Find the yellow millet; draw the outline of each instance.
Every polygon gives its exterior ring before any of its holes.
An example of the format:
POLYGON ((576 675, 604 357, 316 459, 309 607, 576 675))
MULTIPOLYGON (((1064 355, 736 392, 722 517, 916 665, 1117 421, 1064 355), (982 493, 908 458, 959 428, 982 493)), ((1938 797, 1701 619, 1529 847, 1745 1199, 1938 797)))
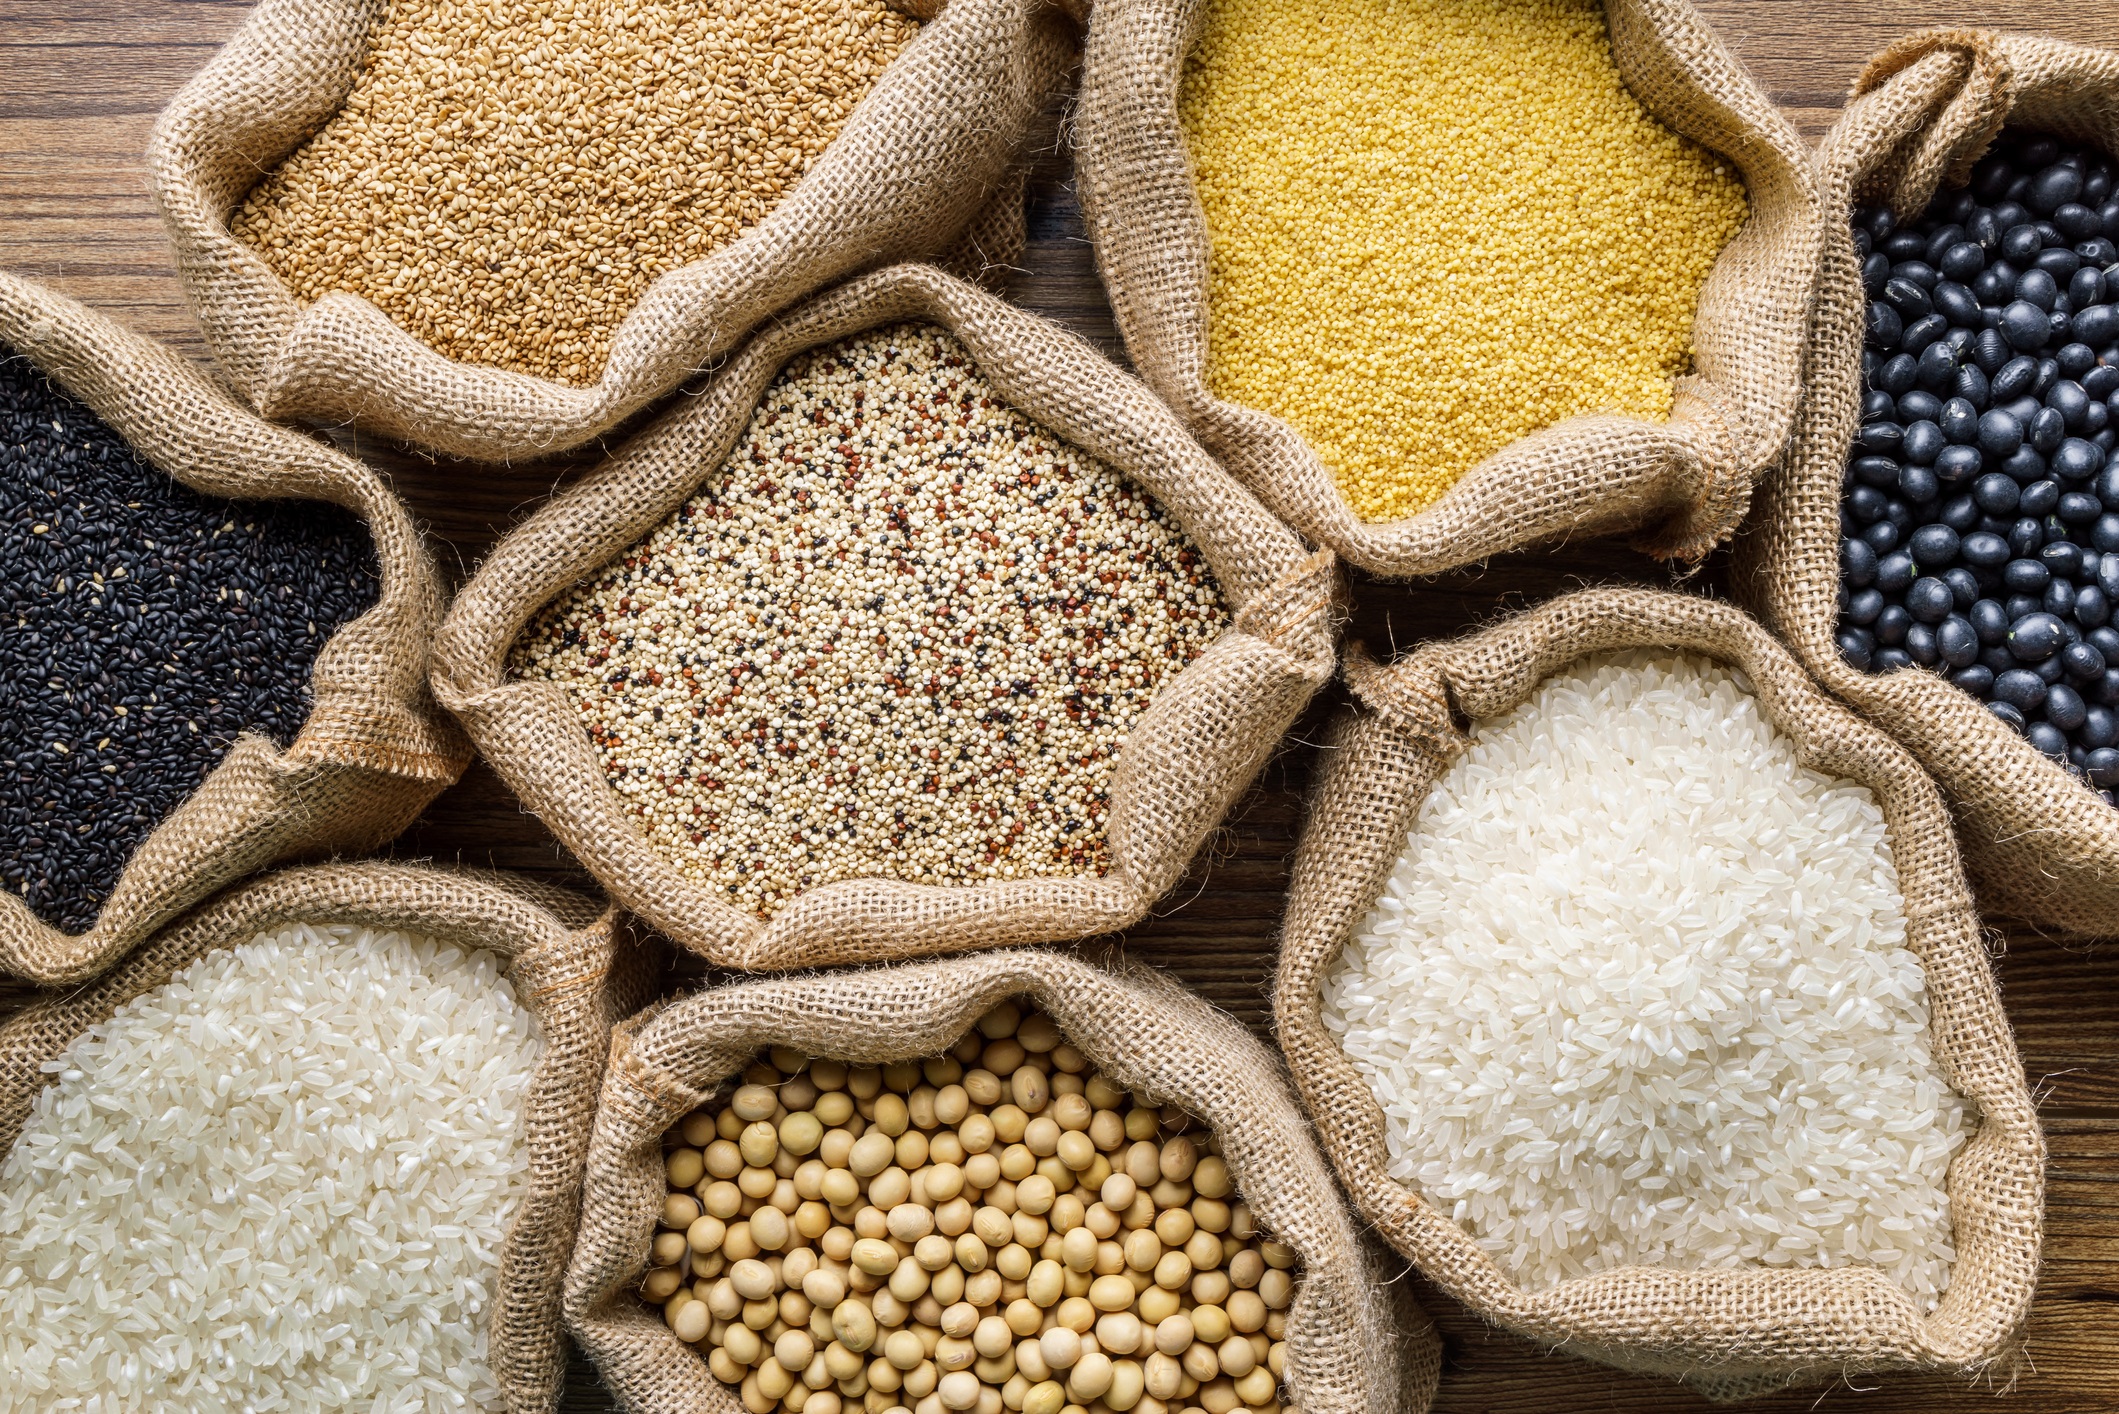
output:
POLYGON ((808 171, 918 26, 880 0, 391 0, 372 34, 364 65, 342 109, 251 193, 230 224, 306 304, 336 290, 363 295, 408 332, 450 357, 582 385, 602 375, 614 330, 656 277, 712 253, 764 218, 808 171))
POLYGON ((1297 428, 1319 455, 1357 515, 1370 522, 1406 517, 1430 505, 1479 461, 1525 434, 1583 412, 1614 411, 1667 420, 1674 377, 1689 368, 1692 322, 1702 283, 1747 212, 1734 166, 1663 126, 1621 84, 1601 4, 1568 0, 1208 0, 1201 39, 1186 65, 1179 106, 1210 234, 1208 386, 1217 396, 1276 414, 1297 428))

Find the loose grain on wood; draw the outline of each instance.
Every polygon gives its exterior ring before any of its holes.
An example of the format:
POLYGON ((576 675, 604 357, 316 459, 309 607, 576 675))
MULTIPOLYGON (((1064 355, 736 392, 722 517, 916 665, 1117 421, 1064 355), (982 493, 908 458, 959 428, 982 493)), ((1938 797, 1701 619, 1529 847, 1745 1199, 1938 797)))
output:
MULTIPOLYGON (((158 107, 238 24, 248 5, 211 0, 7 0, 0 20, 0 266, 38 277, 196 356, 204 347, 175 280, 173 263, 145 195, 142 151, 158 107)), ((2036 1414, 2119 1409, 2119 948, 2068 948, 2017 935, 1997 965, 2031 1079, 2041 1082, 2050 1147, 2046 1272, 2028 1333, 2031 1362, 2004 1405, 1988 1389, 1946 1380, 1891 1377, 1873 1393, 1800 1391, 1744 1406, 1761 1414, 1928 1414, 1951 1410, 2036 1414)), ((1263 1025, 1274 935, 1313 752, 1305 745, 1339 699, 1329 692, 1291 732, 1289 745, 1191 872, 1125 943, 1252 1025, 1263 1025)), ((1810 141, 1825 129, 1866 57, 1909 28, 1976 23, 2034 29, 2083 42, 2119 43, 2119 0, 1956 0, 1850 6, 1827 0, 1700 0, 1709 19, 1810 141)), ((1606 1370, 1496 1334, 1432 1291, 1416 1289, 1448 1340, 1438 1414, 1702 1414, 1713 1407, 1677 1386, 1606 1370)), ((1584 581, 1665 582, 1656 566, 1608 542, 1590 542, 1405 587, 1355 581, 1353 633, 1378 646, 1452 634, 1584 581)), ((581 883, 560 848, 481 765, 437 801, 396 847, 396 854, 504 866, 581 883)), ((377 456, 433 532, 449 574, 474 561, 565 469, 540 466, 534 475, 486 476, 434 460, 377 456)), ((1009 296, 1117 354, 1116 336, 1056 158, 1042 165, 1032 211, 1032 245, 1009 296)), ((562 1407, 569 1414, 605 1414, 615 1406, 577 1356, 562 1407)), ((18 1008, 28 989, 0 982, 0 1017, 18 1008)), ((1718 585, 1714 564, 1694 587, 1718 585)))

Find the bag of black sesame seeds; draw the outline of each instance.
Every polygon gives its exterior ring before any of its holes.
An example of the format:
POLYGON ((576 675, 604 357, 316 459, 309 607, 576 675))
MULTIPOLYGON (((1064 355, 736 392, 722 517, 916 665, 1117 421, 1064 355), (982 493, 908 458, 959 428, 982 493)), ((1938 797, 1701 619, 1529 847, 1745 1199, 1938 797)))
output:
POLYGON ((2119 813, 1969 694, 1937 673, 1914 667, 1873 675, 1850 666, 1838 646, 1843 480, 1861 411, 1867 299, 1849 217, 1856 206, 1886 206, 1903 224, 1917 218, 1939 191, 1962 185, 2005 124, 2051 133, 2119 156, 2119 54, 2038 37, 1981 31, 1933 31, 1910 36, 1871 61, 1842 117, 1818 148, 1817 164, 1828 214, 1826 256, 1792 452, 1784 473, 1764 483, 1756 514, 1736 544, 1735 587, 1824 684, 1908 747, 1937 779, 1955 813, 1968 869, 1985 908, 2048 927, 2088 935, 2110 935, 2119 919, 2119 813))
POLYGON ((1819 210, 1802 143, 1785 119, 1686 0, 1614 0, 1605 7, 1616 64, 1628 88, 1659 121, 1737 165, 1748 191, 1750 217, 1717 259, 1699 301, 1693 332, 1693 373, 1677 380, 1674 410, 1667 424, 1605 413, 1575 417, 1517 440, 1484 460, 1428 507, 1402 519, 1369 522, 1359 518, 1315 449, 1280 417, 1216 397, 1207 389, 1209 240, 1178 104, 1185 66, 1202 30, 1207 0, 1100 0, 1093 12, 1074 122, 1079 194, 1119 328, 1142 379, 1168 402, 1203 445, 1286 522, 1370 573, 1399 579, 1432 574, 1527 546, 1592 533, 1636 531, 1643 550, 1695 562, 1727 538, 1744 515, 1754 481, 1782 455, 1798 389, 1796 377, 1819 251, 1819 210))
POLYGON ((266 0, 161 115, 149 147, 150 180, 208 342, 230 381, 268 417, 350 423, 452 454, 494 461, 541 457, 592 440, 710 367, 766 316, 849 274, 892 260, 937 260, 972 277, 998 276, 1021 253, 1027 147, 1051 128, 1046 110, 1070 79, 1077 25, 1049 0, 889 0, 887 8, 920 24, 822 149, 798 158, 787 131, 849 92, 832 53, 883 11, 818 8, 823 28, 792 39, 787 7, 664 7, 652 17, 561 12, 559 36, 539 44, 534 4, 426 42, 415 0, 266 0), (482 222, 468 239, 479 259, 439 246, 370 291, 383 303, 536 262, 536 251, 507 246, 510 230, 592 243, 538 287, 578 306, 550 313, 525 283, 490 290, 443 313, 385 309, 327 279, 307 299, 234 229, 248 195, 344 109, 375 130, 394 121, 383 95, 396 80, 366 73, 373 37, 388 32, 405 64, 439 66, 408 83, 460 108, 505 107, 498 128, 415 114, 402 124, 409 149, 461 152, 447 173, 360 177, 361 203, 343 202, 344 183, 324 181, 320 207, 380 223, 365 236, 328 237, 367 264, 470 204, 500 203, 513 220, 482 222), (542 171, 535 155, 577 125, 555 121, 570 84, 598 75, 617 86, 599 108, 614 147, 578 157, 581 170, 624 168, 618 187, 583 193, 573 161, 542 171), (785 57, 793 84, 758 85, 756 73, 691 72, 654 49, 686 24, 724 27, 699 42, 710 53, 785 57), (713 243, 620 296, 596 285, 653 241, 706 233, 713 243), (745 181, 756 166, 760 203, 693 221, 683 203, 745 181), (595 356, 546 366, 545 345, 586 324, 609 329, 595 356), (476 355, 445 350, 491 312, 507 331, 476 355), (393 206, 440 190, 441 206, 400 229, 393 206), (549 193, 564 208, 538 232, 537 206, 549 193), (737 111, 694 134, 683 129, 732 104, 737 111), (496 99, 485 74, 490 66, 508 82, 496 99))
POLYGON ((1300 1115, 1276 1057, 1250 1033, 1163 974, 1134 963, 1104 966, 1037 948, 828 975, 766 979, 701 992, 656 1005, 616 1027, 589 1155, 580 1232, 564 1289, 568 1327, 628 1408, 651 1414, 704 1410, 732 1414, 745 1405, 637 1294, 668 1192, 663 1136, 670 1127, 727 1087, 762 1048, 785 1045, 806 1055, 871 1065, 935 1055, 953 1044, 990 1008, 1019 997, 1056 1021, 1066 1040, 1111 1082, 1193 1115, 1219 1136, 1231 1178, 1265 1231, 1297 1252, 1303 1274, 1286 1317, 1285 1407, 1309 1414, 1422 1414, 1433 1400, 1441 1365, 1440 1340, 1390 1263, 1365 1246, 1300 1115))
POLYGON ((209 954, 239 946, 289 924, 342 925, 421 934, 454 946, 497 953, 523 1007, 537 1019, 542 1048, 522 1125, 533 1171, 500 1256, 487 1333, 488 1360, 510 1414, 553 1410, 563 1389, 566 1353, 560 1289, 579 1226, 578 1205, 593 1118, 614 1024, 653 996, 657 975, 654 954, 629 936, 614 911, 595 900, 516 875, 367 862, 287 870, 249 881, 187 914, 156 934, 94 984, 38 1002, 0 1026, 0 1156, 15 1145, 41 1091, 56 1078, 44 1065, 64 1053, 83 1033, 209 954))
POLYGON ((0 441, 0 586, 4 586, 0 807, 0 970, 52 984, 92 977, 209 893, 279 860, 368 850, 394 836, 468 764, 469 747, 425 688, 427 648, 443 599, 437 574, 406 511, 372 471, 309 438, 259 420, 172 352, 37 284, 0 274, 0 418, 9 422, 0 441))
POLYGON ((1214 465, 1147 390, 1069 334, 929 267, 899 266, 847 283, 790 312, 743 349, 701 395, 664 417, 504 540, 458 597, 436 641, 434 689, 521 798, 615 896, 672 939, 725 967, 790 968, 1087 936, 1127 927, 1170 887, 1332 669, 1336 571, 1214 465), (896 404, 914 350, 933 354, 950 385, 942 402, 896 404), (840 382, 807 404, 781 380, 790 364, 840 382))

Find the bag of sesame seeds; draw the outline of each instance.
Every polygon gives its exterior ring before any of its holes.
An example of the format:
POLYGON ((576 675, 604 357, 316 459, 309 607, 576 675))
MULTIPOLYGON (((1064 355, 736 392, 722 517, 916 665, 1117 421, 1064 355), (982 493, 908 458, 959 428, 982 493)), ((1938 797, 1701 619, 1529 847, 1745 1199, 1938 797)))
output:
POLYGON ((537 1020, 543 1041, 523 1122, 532 1175, 506 1239, 492 1301, 487 1348, 492 1371, 511 1414, 557 1408, 566 1358, 560 1287, 577 1232, 579 1198, 593 1117, 614 1023, 653 996, 655 973, 647 950, 627 937, 615 911, 585 897, 517 876, 369 862, 290 870, 253 880, 214 899, 153 937, 114 970, 88 987, 40 1000, 0 1027, 0 1155, 16 1144, 40 1092, 57 1078, 44 1067, 88 1030, 206 956, 291 924, 342 925, 419 934, 460 948, 489 950, 501 957, 521 1005, 537 1020))
POLYGON ((762 319, 828 283, 890 259, 939 259, 973 274, 1005 269, 1021 250, 1023 150, 1071 68, 1074 24, 1045 0, 957 0, 946 6, 865 0, 817 9, 796 50, 789 8, 660 6, 620 14, 555 3, 501 15, 406 0, 266 0, 161 115, 149 148, 150 180, 208 342, 229 379, 266 416, 358 425, 456 455, 499 461, 547 455, 591 440, 711 366, 762 319), (337 119, 345 123, 344 173, 315 173, 305 207, 245 241, 246 203, 337 119), (833 68, 867 25, 918 31, 858 82, 833 68), (389 126, 434 169, 393 178, 357 145, 389 126), (602 124, 609 151, 554 156, 550 173, 535 166, 539 142, 559 147, 602 124), (281 246, 329 265, 306 292, 274 264, 281 246), (696 24, 697 72, 654 47, 696 24), (442 112, 407 116, 389 108, 392 83, 442 112), (370 74, 371 43, 386 35, 401 73, 370 74), (741 197, 738 207, 688 217, 687 201, 741 197), (769 92, 731 56, 739 51, 775 81, 769 92), (828 106, 843 128, 814 133, 806 126, 828 106), (340 216, 375 223, 366 233, 325 229, 340 216), (581 173, 621 168, 584 194, 581 173), (415 206, 440 189, 435 209, 409 214, 392 203, 415 206), (647 255, 654 242, 675 243, 668 259, 647 255), (499 278, 458 298, 457 284, 499 278), (444 231, 469 205, 476 219, 444 231), (557 213, 537 230, 543 200, 557 213), (783 62, 801 77, 782 88, 783 62))
POLYGON ((1178 108, 1181 85, 1209 0, 1110 0, 1093 11, 1074 126, 1081 201, 1121 333, 1143 379, 1173 407, 1200 442, 1283 519, 1356 566, 1386 577, 1424 576, 1526 546, 1590 532, 1638 531, 1644 548, 1680 560, 1697 560, 1727 537, 1745 512, 1754 479, 1780 457, 1793 413, 1802 340, 1819 252, 1819 212, 1803 143, 1685 0, 1613 0, 1605 8, 1619 74, 1653 117, 1740 168, 1749 197, 1749 218, 1711 266, 1693 324, 1692 373, 1678 379, 1668 422, 1602 412, 1570 417, 1488 455, 1427 507, 1398 519, 1367 521, 1358 516, 1314 447, 1280 417, 1216 397, 1208 388, 1210 239, 1178 108))
POLYGON ((1355 647, 1347 668, 1357 703, 1333 724, 1294 869, 1275 995, 1276 1027, 1296 1083, 1341 1178, 1362 1213, 1429 1278, 1487 1319, 1528 1338, 1629 1369, 1680 1376, 1711 1395, 1736 1398, 1806 1379, 1886 1368, 1968 1371, 2008 1359, 2030 1304, 2040 1255, 2044 1145, 1939 794, 1908 754, 1825 695, 1759 625, 1733 608, 1702 598, 1645 590, 1593 589, 1566 596, 1461 639, 1426 645, 1391 666, 1377 666, 1355 647), (1766 720, 1790 738, 1803 765, 1868 786, 1881 806, 1912 951, 1924 969, 1932 1051, 1943 1076, 1976 1112, 1976 1130, 1950 1163, 1947 1190, 1956 1256, 1941 1303, 1929 1313, 1882 1271, 1860 1267, 1670 1269, 1634 1264, 1527 1290, 1444 1209, 1390 1175, 1384 1109, 1321 1015, 1325 978, 1386 887, 1425 799, 1470 744, 1468 722, 1496 718, 1528 700, 1542 681, 1592 654, 1639 648, 1703 655, 1742 671, 1766 720))
MULTIPOLYGON (((145 833, 82 929, 61 928, 15 893, 0 890, 0 970, 50 984, 92 977, 188 907, 243 876, 281 860, 371 849, 399 833, 468 764, 469 745, 427 692, 427 646, 443 600, 438 576, 404 507, 372 471, 309 438, 259 420, 178 356, 62 296, 15 277, 0 275, 0 343, 114 432, 140 458, 193 493, 258 501, 323 502, 351 513, 372 540, 378 590, 372 606, 337 629, 315 653, 307 715, 285 749, 247 725, 203 781, 145 833)), ((48 774, 45 752, 94 752, 98 743, 14 742, 9 770, 31 785, 48 774)), ((71 820, 7 819, 5 847, 23 871, 44 870, 28 832, 72 825, 71 820)), ((138 662, 153 626, 137 617, 118 627, 109 648, 138 662)), ((10 634, 30 656, 11 670, 16 691, 37 691, 29 681, 35 650, 17 622, 10 634)), ((117 794, 106 811, 141 793, 118 766, 107 767, 117 794)), ((227 659, 194 665, 199 672, 234 675, 239 664, 227 659)), ((156 732, 198 734, 200 725, 164 718, 156 732)), ((54 680, 48 690, 67 693, 90 684, 54 680)), ((42 535, 37 526, 11 526, 10 535, 42 535)), ((134 714, 154 712, 129 696, 134 714)))
POLYGON ((1331 671, 1336 573, 1210 461, 1147 390, 1069 334, 929 267, 899 266, 852 281, 789 313, 737 354, 702 394, 653 425, 503 540, 458 597, 436 642, 434 689, 517 793, 615 897, 673 940, 724 967, 790 968, 1094 935, 1128 926, 1168 889, 1331 671), (831 408, 774 401, 790 361, 876 332, 939 350, 989 387, 910 414, 912 431, 855 427, 886 412, 887 370, 860 376, 831 408), (1055 456, 1077 447, 1105 465, 1101 491, 1050 462, 1009 463, 1002 439, 1026 426, 1055 456), (937 409, 971 427, 932 465, 892 454, 945 433, 937 409), (867 851, 835 877, 804 868, 858 836, 867 851), (924 530, 976 559, 918 562, 924 530), (899 744, 908 731, 936 733, 909 777, 899 744), (841 448, 770 440, 820 427, 850 439, 841 448), (1125 558, 1065 560, 1080 532, 1125 558), (1012 873, 993 863, 1029 836, 1042 852, 1012 873), (1129 716, 1103 736, 1084 735, 1122 692, 1129 716), (972 839, 929 869, 920 839, 972 839), (788 577, 819 588, 796 605, 767 597, 788 577), (767 532, 828 501, 818 528, 767 532), (696 500, 745 446, 718 499, 696 500), (1051 503, 1077 517, 1065 525, 1032 519, 1051 503), (1005 474, 991 501, 967 484, 1005 474), (908 594, 917 606, 857 619, 908 594), (1115 526, 1092 517, 1123 504, 1130 516, 1115 526), (1083 785, 1092 757, 1109 796, 1083 785), (760 892, 748 880, 778 871, 789 877, 760 892), (872 642, 885 663, 860 668, 872 642), (1048 760, 1041 742, 1073 743, 1048 760))
POLYGON ((1439 1338, 1405 1290, 1363 1246, 1269 1051, 1240 1026, 1153 969, 1120 963, 1107 968, 1044 950, 1005 950, 961 958, 830 975, 768 979, 710 990, 660 1004, 617 1028, 591 1148, 580 1235, 565 1283, 568 1326, 629 1409, 735 1411, 738 1399, 636 1294, 666 1196, 664 1131, 726 1086, 763 1047, 784 1045, 810 1055, 869 1065, 932 1055, 949 1047, 991 1007, 1020 996, 1051 1016, 1071 1044, 1110 1081, 1193 1114, 1219 1135, 1231 1178, 1265 1231, 1298 1252, 1302 1273, 1285 1327, 1288 1407, 1321 1414, 1420 1414, 1431 1402, 1440 1370, 1439 1338))
POLYGON ((1866 299, 1849 220, 1854 205, 1886 205, 1902 220, 1912 220, 1944 185, 1960 185, 2006 122, 2041 129, 2119 153, 2119 129, 2110 116, 2119 90, 2119 54, 2038 37, 1979 31, 1934 31, 1910 36, 1871 61, 1843 115, 1818 148, 1817 165, 1828 216, 1826 258, 1791 456, 1784 471, 1763 484, 1756 515, 1736 542, 1735 588, 1782 636, 1821 682, 1905 745, 1934 774, 1956 814, 1967 865, 1985 906, 2044 926, 2095 936, 2110 935, 2119 916, 2119 814, 1976 700, 1936 673, 1914 667, 1876 676, 1849 666, 1836 646, 1843 476, 1860 413, 1866 299))

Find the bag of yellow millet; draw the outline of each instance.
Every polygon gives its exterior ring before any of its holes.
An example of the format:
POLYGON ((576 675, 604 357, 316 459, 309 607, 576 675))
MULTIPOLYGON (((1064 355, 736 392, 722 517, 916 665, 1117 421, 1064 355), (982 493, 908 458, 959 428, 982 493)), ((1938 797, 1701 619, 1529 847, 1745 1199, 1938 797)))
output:
POLYGON ((1122 335, 1139 371, 1209 449, 1279 515, 1356 566, 1394 578, 1434 573, 1539 541, 1632 529, 1659 555, 1696 560, 1734 530, 1758 475, 1778 460, 1788 431, 1821 238, 1818 201, 1799 137, 1685 0, 1483 0, 1345 0, 1281 7, 1259 0, 1103 0, 1092 14, 1076 128, 1079 191, 1122 335))

